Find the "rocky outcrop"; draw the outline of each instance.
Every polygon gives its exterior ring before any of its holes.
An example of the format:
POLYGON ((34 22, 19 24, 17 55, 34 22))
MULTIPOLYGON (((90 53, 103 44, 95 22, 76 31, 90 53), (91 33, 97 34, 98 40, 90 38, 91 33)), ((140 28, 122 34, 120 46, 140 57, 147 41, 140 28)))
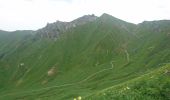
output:
POLYGON ((44 28, 37 30, 36 35, 38 36, 36 37, 45 38, 57 38, 59 34, 64 32, 71 28, 73 28, 79 25, 82 25, 95 20, 97 19, 97 16, 93 15, 87 15, 83 16, 70 22, 65 22, 57 21, 53 23, 48 23, 44 28))

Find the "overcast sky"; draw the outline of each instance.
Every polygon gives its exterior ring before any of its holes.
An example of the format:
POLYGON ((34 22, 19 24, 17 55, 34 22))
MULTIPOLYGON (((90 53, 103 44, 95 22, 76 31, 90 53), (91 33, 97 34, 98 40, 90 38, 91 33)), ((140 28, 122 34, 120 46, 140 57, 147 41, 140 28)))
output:
POLYGON ((153 20, 170 19, 170 0, 0 0, 0 30, 6 30, 10 31, 19 30, 36 30, 36 29, 44 27, 47 23, 48 22, 54 22, 57 20, 66 21, 70 21, 81 16, 88 14, 94 14, 98 16, 99 16, 103 13, 107 13, 113 16, 126 21, 134 23, 139 23, 145 20, 153 20))

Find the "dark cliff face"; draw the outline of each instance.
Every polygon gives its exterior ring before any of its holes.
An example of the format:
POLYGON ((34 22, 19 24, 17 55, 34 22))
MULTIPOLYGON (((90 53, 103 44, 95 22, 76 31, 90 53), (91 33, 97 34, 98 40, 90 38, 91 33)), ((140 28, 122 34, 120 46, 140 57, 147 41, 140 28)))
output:
POLYGON ((48 23, 44 28, 37 30, 36 35, 37 37, 42 38, 57 38, 59 34, 64 32, 71 28, 73 28, 79 25, 82 25, 95 20, 97 19, 97 16, 93 15, 87 15, 83 16, 74 20, 70 22, 65 22, 57 21, 53 23, 48 24, 50 23, 48 23))

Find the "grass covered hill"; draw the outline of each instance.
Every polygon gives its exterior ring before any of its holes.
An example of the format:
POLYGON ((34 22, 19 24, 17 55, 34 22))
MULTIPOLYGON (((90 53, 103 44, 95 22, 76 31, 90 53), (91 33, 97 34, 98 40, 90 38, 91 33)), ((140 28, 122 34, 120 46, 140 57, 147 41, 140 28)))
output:
POLYGON ((126 100, 144 100, 142 99, 151 100, 170 99, 168 95, 170 93, 169 78, 170 48, 170 21, 162 21, 144 22, 137 25, 123 21, 107 14, 105 14, 95 19, 95 20, 69 29, 63 33, 59 34, 58 39, 41 38, 37 38, 36 32, 28 31, 24 31, 8 32, 0 31, 0 85, 0 99, 5 100, 79 100, 75 98, 80 97, 84 100, 111 100, 115 99, 126 100), (160 84, 162 84, 159 89, 155 87, 160 84), (127 91, 121 92, 125 87, 127 91), (150 78, 152 75, 154 78, 150 78), (156 78, 154 77, 158 77, 158 81, 156 78), (159 95, 156 98, 155 95, 159 95), (147 94, 151 92, 151 94, 147 94))

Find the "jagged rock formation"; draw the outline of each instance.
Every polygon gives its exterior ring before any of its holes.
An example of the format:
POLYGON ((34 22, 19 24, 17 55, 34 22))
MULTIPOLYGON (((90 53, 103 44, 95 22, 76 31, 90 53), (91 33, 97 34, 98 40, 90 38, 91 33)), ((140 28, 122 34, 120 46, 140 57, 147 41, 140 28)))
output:
POLYGON ((37 30, 37 36, 43 38, 57 38, 59 34, 64 32, 71 28, 73 28, 79 25, 82 25, 95 20, 97 19, 97 16, 96 16, 92 14, 93 15, 86 15, 74 20, 70 22, 67 22, 57 21, 53 23, 48 23, 44 28, 37 30))

